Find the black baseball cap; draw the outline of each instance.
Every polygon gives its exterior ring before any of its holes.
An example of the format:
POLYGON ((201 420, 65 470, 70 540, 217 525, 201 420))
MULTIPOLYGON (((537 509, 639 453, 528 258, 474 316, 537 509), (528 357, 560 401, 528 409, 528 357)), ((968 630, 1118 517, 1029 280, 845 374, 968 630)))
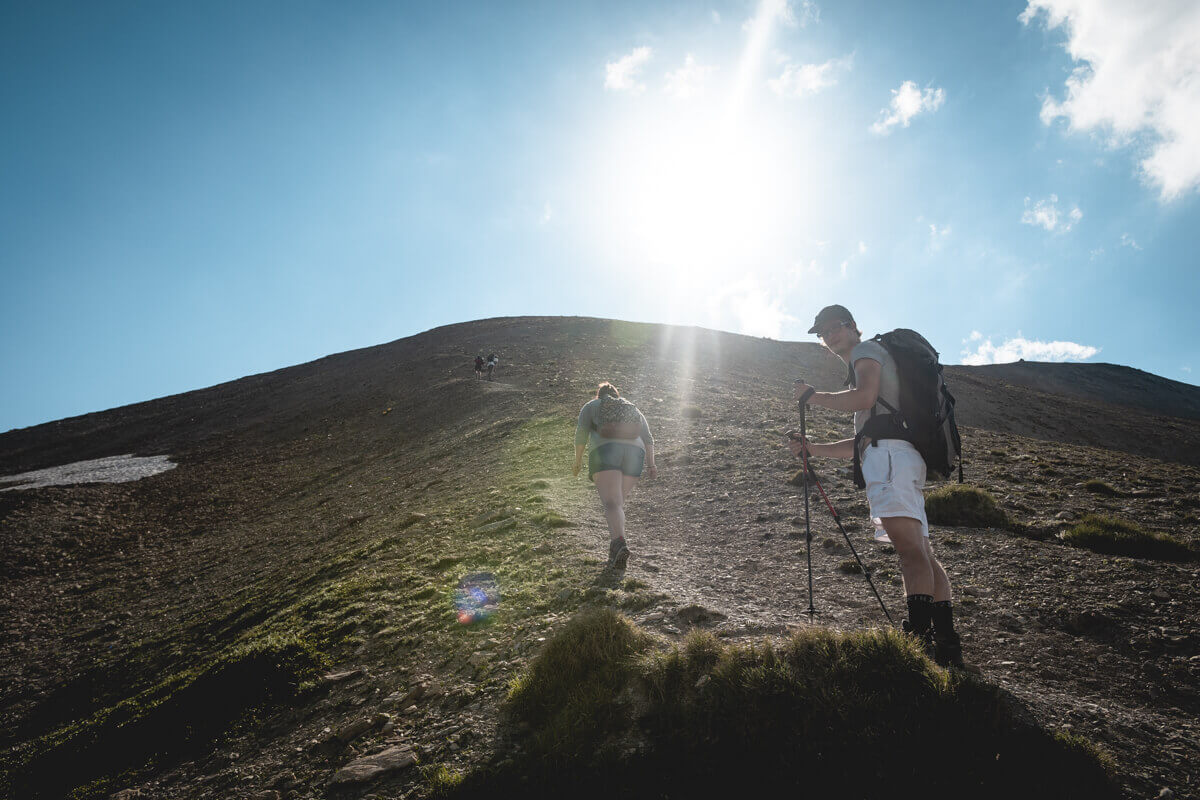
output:
POLYGON ((808 334, 816 334, 829 323, 834 321, 854 323, 854 319, 851 313, 843 305, 834 305, 824 306, 816 316, 813 327, 808 330, 808 334))

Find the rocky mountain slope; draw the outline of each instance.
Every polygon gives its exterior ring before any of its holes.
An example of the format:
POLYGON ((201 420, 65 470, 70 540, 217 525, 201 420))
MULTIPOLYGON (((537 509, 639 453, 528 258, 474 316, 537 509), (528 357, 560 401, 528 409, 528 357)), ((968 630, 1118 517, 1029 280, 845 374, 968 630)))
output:
MULTIPOLYGON (((801 499, 781 433, 798 422, 789 383, 800 374, 824 389, 841 385, 841 363, 816 344, 779 342, 694 329, 575 318, 505 318, 444 327, 409 338, 206 389, 0 435, 0 476, 121 453, 171 456, 178 468, 134 483, 66 486, 0 492, 0 561, 4 569, 1 693, 8 796, 136 792, 155 797, 424 795, 437 783, 438 770, 465 770, 506 746, 499 710, 509 682, 562 622, 585 605, 614 605, 648 630, 672 639, 699 625, 731 640, 780 635, 809 621, 801 499), (570 475, 574 414, 605 378, 646 411, 659 445, 660 479, 641 484, 628 507, 632 560, 619 581, 601 572, 605 526, 591 485, 570 475), (460 625, 454 601, 459 581, 482 572, 495 579, 503 599, 484 624, 460 625), (496 382, 476 381, 469 361, 481 349, 502 356, 496 382), (255 685, 256 693, 232 696, 231 685, 255 685)), ((1200 541, 1197 513, 1200 390, 1177 383, 1159 402, 1155 382, 1131 383, 1123 368, 1022 364, 1018 373, 960 366, 947 370, 964 431, 968 481, 991 491, 1022 530, 935 528, 935 545, 956 587, 968 660, 1022 701, 1042 726, 1084 734, 1111 754, 1129 796, 1198 792, 1200 685, 1198 565, 1108 556, 1066 546, 1054 535, 1086 513, 1103 512, 1191 542, 1200 541)), ((886 623, 862 576, 842 570, 850 551, 813 496, 815 623, 847 629, 886 623)), ((871 541, 864 500, 840 463, 815 465, 895 619, 903 615, 895 555, 871 541)), ((814 440, 847 436, 849 419, 819 410, 809 419, 814 440)))

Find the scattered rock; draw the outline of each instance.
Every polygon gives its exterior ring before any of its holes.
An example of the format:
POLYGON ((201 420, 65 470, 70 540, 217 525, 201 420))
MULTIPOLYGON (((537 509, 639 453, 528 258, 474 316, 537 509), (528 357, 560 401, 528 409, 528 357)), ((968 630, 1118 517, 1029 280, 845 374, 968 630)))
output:
POLYGON ((356 669, 322 675, 321 681, 325 684, 334 684, 346 681, 364 674, 364 670, 360 668, 356 669))
POLYGON ((394 746, 374 754, 357 759, 336 772, 330 782, 331 786, 342 786, 369 782, 387 773, 407 768, 416 763, 416 755, 410 746, 394 746))
POLYGON ((714 624, 726 619, 725 615, 698 605, 692 604, 679 609, 676 614, 680 621, 689 625, 699 625, 714 624))
POLYGON ((707 674, 703 675, 696 681, 695 686, 696 689, 701 689, 705 687, 711 680, 711 676, 707 674))
POLYGON ((481 533, 489 533, 503 531, 515 527, 517 523, 516 517, 509 517, 497 521, 479 526, 476 530, 481 533))

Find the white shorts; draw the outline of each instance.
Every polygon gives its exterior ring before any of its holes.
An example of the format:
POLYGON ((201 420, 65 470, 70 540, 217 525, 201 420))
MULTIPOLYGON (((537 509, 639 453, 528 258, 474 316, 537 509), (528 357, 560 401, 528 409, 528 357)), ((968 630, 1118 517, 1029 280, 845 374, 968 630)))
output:
POLYGON ((925 510, 923 490, 926 478, 926 464, 914 446, 908 442, 896 439, 887 439, 864 447, 861 464, 872 520, 876 528, 875 539, 882 542, 891 542, 882 526, 882 518, 905 517, 916 519, 921 523, 924 536, 929 537, 929 528, 925 510))

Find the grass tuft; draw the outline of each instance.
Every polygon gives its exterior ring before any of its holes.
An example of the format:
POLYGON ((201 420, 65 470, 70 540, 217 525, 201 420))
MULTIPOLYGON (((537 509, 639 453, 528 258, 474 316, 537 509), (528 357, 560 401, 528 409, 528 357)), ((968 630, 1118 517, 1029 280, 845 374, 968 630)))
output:
POLYGON ((772 791, 809 796, 865 797, 959 795, 980 798, 1008 798, 1016 794, 1063 798, 1117 798, 1107 758, 1082 737, 1054 735, 1037 727, 1012 696, 973 677, 942 672, 926 658, 912 639, 889 629, 844 633, 818 628, 804 630, 783 641, 739 645, 723 643, 711 633, 694 631, 672 648, 650 647, 648 638, 617 615, 598 611, 572 620, 539 655, 510 698, 515 723, 528 726, 528 746, 509 749, 500 761, 467 775, 453 797, 490 797, 515 792, 527 797, 677 797, 772 791), (936 768, 929 768, 930 753, 936 754, 936 768))
POLYGON ((1061 539, 1069 544, 1101 553, 1173 561, 1188 561, 1196 559, 1200 554, 1197 550, 1176 537, 1162 533, 1146 531, 1135 523, 1110 516, 1092 514, 1086 516, 1076 525, 1061 534, 1061 539))
POLYGON ((616 698, 632 676, 634 657, 648 646, 650 638, 610 608, 587 609, 570 620, 544 647, 531 664, 528 671, 515 680, 509 692, 508 705, 513 717, 534 730, 529 749, 534 758, 556 763, 581 759, 603 746, 606 738, 623 724, 624 714, 616 698))
POLYGON ((1110 484, 1100 479, 1089 479, 1083 485, 1084 489, 1089 492, 1102 495, 1115 497, 1123 495, 1123 492, 1117 489, 1110 484))
POLYGON ((997 505, 994 497, 984 489, 966 484, 951 484, 939 488, 926 495, 925 502, 926 512, 930 523, 947 526, 976 527, 1006 527, 1008 520, 1007 515, 997 505))

